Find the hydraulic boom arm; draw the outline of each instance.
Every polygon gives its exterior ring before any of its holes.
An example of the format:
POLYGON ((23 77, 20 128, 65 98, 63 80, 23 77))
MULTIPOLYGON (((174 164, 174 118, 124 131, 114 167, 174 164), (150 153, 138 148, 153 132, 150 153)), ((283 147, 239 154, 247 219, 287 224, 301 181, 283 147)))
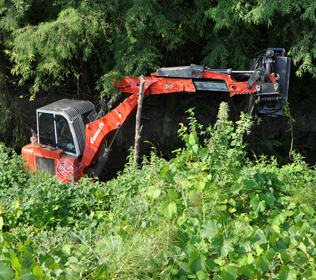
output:
MULTIPOLYGON (((250 113, 273 115, 283 115, 283 107, 287 102, 290 65, 290 58, 286 57, 284 49, 268 49, 265 53, 260 55, 255 61, 254 66, 254 70, 244 71, 234 71, 231 69, 210 69, 200 65, 193 65, 182 67, 177 67, 163 68, 159 69, 149 77, 145 77, 144 96, 177 92, 192 92, 200 91, 223 92, 228 92, 231 97, 237 94, 253 94, 255 98, 250 113)), ((118 87, 121 92, 130 93, 131 95, 112 111, 101 118, 86 125, 86 143, 82 159, 80 163, 86 171, 102 157, 107 156, 101 151, 110 132, 121 127, 136 109, 140 87, 140 77, 124 77, 122 82, 118 83, 118 87)), ((105 162, 104 158, 101 162, 105 162)))
MULTIPOLYGON (((37 126, 37 136, 33 135, 31 142, 22 148, 22 155, 31 170, 43 170, 57 177, 63 183, 79 180, 85 172, 90 177, 101 177, 113 141, 119 129, 130 117, 137 107, 140 88, 140 78, 125 77, 117 85, 120 92, 130 94, 123 102, 106 114, 102 108, 99 113, 90 101, 63 99, 44 106, 36 110, 37 126), (108 147, 106 141, 110 132, 117 130, 108 147)), ((225 92, 232 97, 237 94, 250 94, 253 101, 249 111, 250 114, 273 115, 283 115, 288 96, 290 65, 290 58, 286 57, 284 48, 269 49, 254 60, 252 70, 240 71, 234 71, 230 69, 212 69, 199 65, 193 64, 189 66, 163 68, 159 69, 149 77, 146 77, 143 90, 144 96, 182 92, 225 92)), ((111 105, 112 101, 108 101, 107 106, 111 105)))

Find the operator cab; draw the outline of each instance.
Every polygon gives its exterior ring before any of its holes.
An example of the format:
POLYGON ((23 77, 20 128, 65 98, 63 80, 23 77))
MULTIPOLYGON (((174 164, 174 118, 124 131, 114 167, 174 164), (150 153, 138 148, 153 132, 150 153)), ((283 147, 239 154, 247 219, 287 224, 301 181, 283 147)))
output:
POLYGON ((94 105, 89 101, 84 101, 65 99, 63 99, 40 108, 36 110, 37 118, 38 144, 46 145, 64 150, 65 154, 76 156, 82 155, 85 145, 86 137, 85 126, 89 121, 88 117, 94 109, 94 105))

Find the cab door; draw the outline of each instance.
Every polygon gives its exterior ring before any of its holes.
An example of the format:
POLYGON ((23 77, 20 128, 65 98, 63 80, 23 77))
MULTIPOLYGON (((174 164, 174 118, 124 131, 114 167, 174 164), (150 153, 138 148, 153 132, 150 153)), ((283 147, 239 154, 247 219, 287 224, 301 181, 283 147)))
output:
POLYGON ((64 150, 67 153, 73 155, 77 155, 76 144, 74 140, 74 132, 67 119, 63 116, 58 114, 42 112, 38 112, 38 132, 39 140, 38 138, 40 144, 47 145, 64 150))
POLYGON ((57 146, 57 147, 62 149, 66 152, 70 152, 71 153, 76 154, 76 152, 74 140, 69 124, 67 120, 64 116, 60 115, 56 115, 55 119, 56 123, 57 146))

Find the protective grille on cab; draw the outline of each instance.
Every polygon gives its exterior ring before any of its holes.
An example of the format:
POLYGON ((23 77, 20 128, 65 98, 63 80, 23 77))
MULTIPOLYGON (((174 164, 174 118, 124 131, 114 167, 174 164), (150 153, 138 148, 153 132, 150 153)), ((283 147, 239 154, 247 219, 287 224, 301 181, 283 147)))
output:
POLYGON ((82 132, 82 130, 80 126, 81 122, 80 123, 79 118, 75 118, 73 123, 75 131, 75 132, 77 136, 80 152, 81 153, 83 152, 85 144, 85 138, 82 132))
POLYGON ((55 166, 54 159, 52 159, 41 157, 36 157, 36 165, 37 169, 42 171, 50 173, 51 175, 55 175, 55 166))
POLYGON ((86 102, 78 104, 72 108, 69 109, 65 111, 66 115, 67 113, 71 119, 75 118, 76 116, 81 115, 85 113, 94 108, 93 104, 89 102, 86 102))

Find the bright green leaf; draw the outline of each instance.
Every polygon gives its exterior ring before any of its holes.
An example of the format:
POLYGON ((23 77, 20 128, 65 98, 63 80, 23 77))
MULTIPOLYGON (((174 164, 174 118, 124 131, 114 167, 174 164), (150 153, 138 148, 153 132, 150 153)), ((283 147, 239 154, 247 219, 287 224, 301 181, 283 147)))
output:
POLYGON ((168 204, 168 202, 164 201, 160 204, 160 207, 165 216, 170 219, 177 213, 177 208, 176 203, 172 202, 168 204))
POLYGON ((201 237, 204 238, 212 239, 215 235, 217 231, 216 223, 212 220, 210 220, 206 222, 208 223, 202 225, 201 237))
POLYGON ((195 145, 198 140, 198 138, 196 134, 197 133, 191 132, 189 136, 189 143, 191 146, 195 145))
POLYGON ((287 217, 287 216, 285 212, 281 212, 278 210, 273 210, 269 218, 269 220, 273 223, 271 224, 279 226, 284 223, 287 217))
POLYGON ((199 145, 198 144, 194 144, 192 147, 192 150, 194 154, 197 154, 199 150, 199 145))
POLYGON ((14 279, 15 275, 13 271, 6 263, 0 262, 0 278, 2 278, 4 280, 9 280, 14 279))
POLYGON ((251 278, 255 271, 255 267, 251 264, 246 264, 248 265, 243 266, 238 269, 238 273, 243 275, 247 277, 247 278, 251 278))
POLYGON ((180 228, 185 221, 186 221, 187 217, 184 213, 182 215, 178 217, 177 222, 177 224, 180 228))
POLYGON ((256 194, 251 200, 250 204, 253 209, 256 213, 263 212, 264 212, 265 208, 265 201, 260 201, 258 196, 256 194))
POLYGON ((224 280, 236 280, 239 276, 239 274, 236 268, 232 266, 230 266, 226 269, 228 270, 223 270, 221 274, 221 275, 223 279, 224 280))
POLYGON ((164 166, 162 169, 161 167, 160 174, 163 179, 164 177, 168 171, 169 170, 169 166, 168 165, 164 166))
POLYGON ((208 153, 209 153, 208 148, 202 148, 201 150, 200 148, 199 156, 202 162, 203 160, 203 162, 207 159, 208 153))
POLYGON ((21 273, 22 267, 20 263, 18 258, 16 257, 13 258, 11 264, 12 262, 12 267, 19 273, 21 273))
POLYGON ((37 266, 33 268, 33 273, 36 279, 43 279, 44 275, 43 270, 38 266, 37 266))
POLYGON ((306 204, 301 204, 300 207, 301 211, 309 218, 312 218, 315 212, 313 208, 310 206, 306 204))
POLYGON ((147 192, 150 198, 153 200, 159 197, 161 193, 161 190, 159 189, 155 186, 151 186, 150 188, 149 186, 148 192, 147 192))
POLYGON ((210 279, 208 275, 209 274, 203 271, 198 271, 196 274, 198 278, 198 280, 208 280, 210 279))
MULTIPOLYGON (((28 270, 23 269, 21 273, 20 280, 34 280, 34 277, 32 272, 28 270)), ((39 279, 44 279, 42 278, 36 278, 39 279)))
POLYGON ((178 193, 173 189, 169 189, 167 190, 168 198, 170 201, 176 201, 178 198, 178 193))
POLYGON ((296 272, 288 267, 289 266, 283 265, 281 268, 280 272, 278 276, 278 280, 295 280, 296 278, 297 272, 296 272))
POLYGON ((227 256, 229 252, 233 252, 234 250, 231 239, 225 239, 223 234, 216 234, 214 241, 212 242, 212 246, 218 253, 220 258, 221 257, 225 257, 227 256))

